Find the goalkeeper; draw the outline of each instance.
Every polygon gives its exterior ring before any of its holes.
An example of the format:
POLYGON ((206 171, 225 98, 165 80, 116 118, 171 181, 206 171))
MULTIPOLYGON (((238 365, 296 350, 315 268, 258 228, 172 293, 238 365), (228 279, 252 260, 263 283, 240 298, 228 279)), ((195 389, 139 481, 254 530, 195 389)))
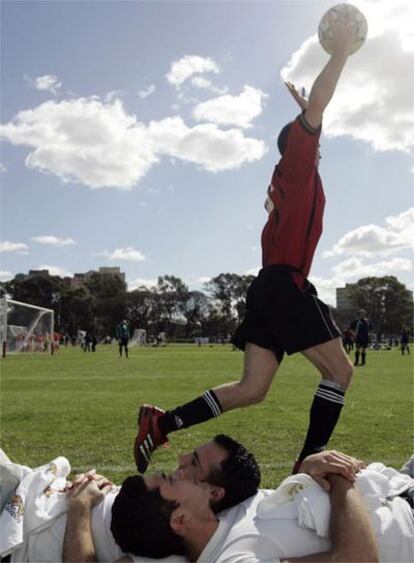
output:
POLYGON ((353 367, 343 349, 340 333, 332 318, 328 307, 318 297, 315 289, 308 279, 314 253, 321 234, 325 200, 322 183, 318 172, 319 154, 319 142, 323 113, 333 95, 339 78, 348 58, 355 34, 347 18, 343 17, 333 22, 332 56, 313 83, 308 102, 298 93, 292 84, 287 83, 288 89, 303 111, 297 118, 282 129, 277 142, 281 158, 275 169, 267 193, 266 207, 269 216, 262 234, 262 269, 248 290, 246 316, 234 335, 234 344, 245 351, 243 375, 240 380, 229 383, 208 391, 191 402, 167 412, 145 405, 140 410, 138 435, 135 442, 135 457, 139 471, 145 472, 152 453, 157 446, 167 441, 167 434, 208 420, 230 410, 261 402, 266 396, 284 355, 300 352, 320 371, 321 379, 311 406, 308 432, 294 470, 306 456, 324 449, 338 421, 344 402, 344 396, 352 377, 353 367))

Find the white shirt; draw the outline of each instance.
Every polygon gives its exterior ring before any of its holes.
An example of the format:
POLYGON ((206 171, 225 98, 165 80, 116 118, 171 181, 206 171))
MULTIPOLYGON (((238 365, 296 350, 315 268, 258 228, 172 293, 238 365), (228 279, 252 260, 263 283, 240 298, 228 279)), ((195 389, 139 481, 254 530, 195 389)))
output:
MULTIPOLYGON (((330 512, 329 495, 325 492, 310 478, 304 475, 296 475, 285 480, 276 491, 260 491, 253 497, 219 515, 219 526, 199 557, 199 562, 234 563, 276 562, 285 557, 296 557, 329 550, 331 545, 328 538, 330 512)), ((357 481, 357 485, 364 497, 373 523, 379 549, 381 562, 407 562, 414 561, 414 520, 412 512, 407 502, 396 495, 413 483, 412 479, 380 464, 371 464, 368 469, 363 471, 357 481)))

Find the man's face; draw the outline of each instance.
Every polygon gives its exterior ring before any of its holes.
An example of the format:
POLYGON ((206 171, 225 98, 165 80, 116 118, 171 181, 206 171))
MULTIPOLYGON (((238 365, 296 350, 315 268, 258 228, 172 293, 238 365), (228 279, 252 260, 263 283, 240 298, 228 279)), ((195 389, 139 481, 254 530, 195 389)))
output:
POLYGON ((166 500, 174 500, 182 507, 197 513, 210 510, 210 487, 208 484, 193 480, 176 478, 171 475, 169 476, 163 473, 157 473, 144 476, 145 483, 148 489, 158 489, 162 497, 166 500))
POLYGON ((220 469, 221 463, 229 456, 227 451, 213 441, 211 441, 196 448, 191 452, 179 456, 178 461, 179 465, 177 470, 172 475, 172 477, 190 479, 203 482, 208 480, 209 475, 212 470, 220 469))

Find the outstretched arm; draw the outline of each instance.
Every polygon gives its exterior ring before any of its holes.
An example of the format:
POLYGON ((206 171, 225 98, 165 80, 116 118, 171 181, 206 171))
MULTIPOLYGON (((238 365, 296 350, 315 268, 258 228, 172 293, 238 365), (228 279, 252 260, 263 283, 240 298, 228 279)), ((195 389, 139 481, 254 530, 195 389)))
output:
POLYGON ((366 509, 362 498, 351 482, 341 476, 332 474, 328 476, 331 486, 330 499, 331 503, 330 536, 332 547, 330 551, 297 558, 284 559, 284 563, 293 563, 306 562, 311 563, 341 561, 351 563, 379 563, 379 557, 375 536, 369 515, 366 509))
POLYGON ((322 121, 323 113, 334 93, 339 78, 349 56, 355 34, 355 28, 353 27, 348 14, 346 14, 331 22, 333 34, 332 42, 331 46, 332 50, 332 54, 328 62, 316 79, 311 89, 307 107, 305 113, 305 119, 315 129, 319 127, 322 121))

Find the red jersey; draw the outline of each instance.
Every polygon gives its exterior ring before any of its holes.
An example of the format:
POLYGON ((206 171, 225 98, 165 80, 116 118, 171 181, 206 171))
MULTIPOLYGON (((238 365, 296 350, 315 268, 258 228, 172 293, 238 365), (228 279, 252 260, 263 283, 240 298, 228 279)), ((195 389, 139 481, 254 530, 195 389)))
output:
MULTIPOLYGON (((316 247, 322 232, 323 215, 325 203, 325 199, 322 183, 317 170, 316 159, 321 127, 315 130, 306 121, 303 115, 299 115, 293 123, 289 132, 286 149, 273 174, 269 194, 274 206, 262 233, 262 267, 273 264, 288 265, 299 269, 305 278, 308 276, 316 247)), ((303 281, 299 275, 294 275, 294 279, 301 287, 303 281)))

